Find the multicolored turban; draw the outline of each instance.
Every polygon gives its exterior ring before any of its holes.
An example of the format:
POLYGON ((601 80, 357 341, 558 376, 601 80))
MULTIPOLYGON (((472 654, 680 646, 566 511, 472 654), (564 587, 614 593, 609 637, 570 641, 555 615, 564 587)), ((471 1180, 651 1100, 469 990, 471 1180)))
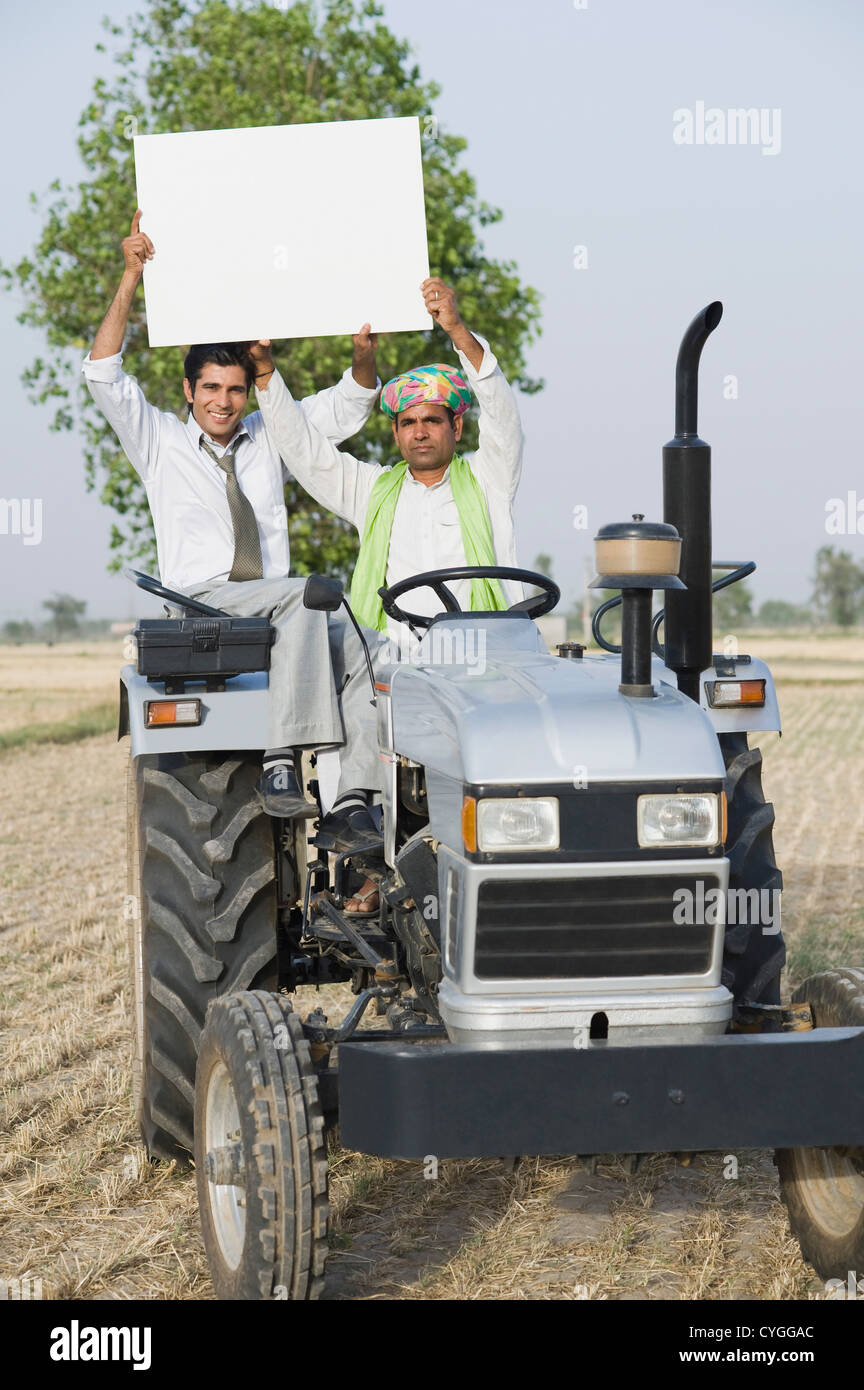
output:
POLYGON ((471 394, 466 381, 458 371, 446 364, 439 363, 417 368, 392 379, 384 386, 381 397, 381 409, 393 418, 403 411, 422 402, 441 404, 453 411, 456 416, 462 415, 471 405, 471 394))

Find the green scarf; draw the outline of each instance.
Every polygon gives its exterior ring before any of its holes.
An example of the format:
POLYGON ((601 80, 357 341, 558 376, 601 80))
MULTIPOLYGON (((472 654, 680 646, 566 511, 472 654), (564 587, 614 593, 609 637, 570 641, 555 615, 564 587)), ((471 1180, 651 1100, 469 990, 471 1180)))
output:
MULTIPOLYGON (((377 590, 385 584, 391 536, 396 507, 408 466, 404 459, 391 469, 383 471, 373 486, 365 518, 360 551, 351 586, 350 603, 359 623, 383 632, 388 622, 377 590)), ((484 494, 468 463, 461 456, 454 456, 450 464, 450 483, 459 518, 467 566, 496 566, 491 526, 484 494)), ((473 578, 470 587, 471 609, 475 611, 503 610, 507 606, 499 581, 495 579, 473 578)))

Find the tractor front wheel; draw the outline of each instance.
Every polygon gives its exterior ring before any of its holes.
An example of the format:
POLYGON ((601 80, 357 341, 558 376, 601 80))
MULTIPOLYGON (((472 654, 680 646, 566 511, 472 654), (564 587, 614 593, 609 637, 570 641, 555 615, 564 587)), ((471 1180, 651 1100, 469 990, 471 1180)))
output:
MULTIPOLYGON (((822 1278, 847 1280, 849 1271, 864 1272, 864 1147, 845 1146, 825 1148, 814 1147, 777 1150, 776 1159, 782 1196, 787 1208, 791 1230, 801 1246, 802 1254, 822 1278)), ((844 968, 824 972, 808 978, 795 992, 792 1001, 810 1003, 815 1027, 864 1027, 864 969, 844 968)))
POLYGON ((262 991, 246 991, 224 995, 210 1004, 200 1046, 195 1089, 195 1164, 202 1232, 216 1297, 223 1300, 310 1300, 320 1297, 327 1247, 327 1165, 323 1118, 308 1040, 286 997, 262 991))

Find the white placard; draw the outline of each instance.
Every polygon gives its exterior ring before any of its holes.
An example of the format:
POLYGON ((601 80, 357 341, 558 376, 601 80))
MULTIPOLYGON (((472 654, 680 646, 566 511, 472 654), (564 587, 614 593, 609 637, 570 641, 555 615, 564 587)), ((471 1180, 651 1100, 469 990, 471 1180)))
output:
POLYGON ((418 286, 429 275, 419 120, 411 117, 139 136, 134 141, 140 227, 154 242, 155 256, 145 267, 144 281, 149 342, 152 347, 271 338, 311 337, 355 333, 367 320, 377 332, 424 330, 432 326, 418 286))

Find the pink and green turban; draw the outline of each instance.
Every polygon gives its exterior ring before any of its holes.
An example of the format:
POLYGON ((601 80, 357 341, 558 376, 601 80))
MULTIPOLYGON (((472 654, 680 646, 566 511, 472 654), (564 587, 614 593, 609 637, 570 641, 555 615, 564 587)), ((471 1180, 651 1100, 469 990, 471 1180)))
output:
POLYGON ((381 409, 394 419, 399 413, 423 402, 441 404, 453 411, 456 416, 462 415, 471 405, 471 394, 466 381, 458 371, 446 364, 439 363, 417 368, 393 378, 383 388, 381 399, 381 409))

